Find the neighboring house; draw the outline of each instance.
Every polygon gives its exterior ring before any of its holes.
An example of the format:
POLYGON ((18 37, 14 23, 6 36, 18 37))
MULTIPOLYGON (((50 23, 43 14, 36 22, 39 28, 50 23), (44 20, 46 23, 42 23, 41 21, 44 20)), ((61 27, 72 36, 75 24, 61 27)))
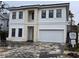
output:
POLYGON ((8 27, 9 17, 8 13, 0 13, 0 30, 4 31, 8 31, 8 27))
POLYGON ((77 24, 78 30, 78 44, 79 42, 79 23, 77 24))
POLYGON ((55 4, 39 5, 31 5, 27 6, 13 7, 7 8, 10 10, 9 23, 9 38, 8 36, 7 40, 12 41, 28 41, 30 40, 35 42, 39 41, 46 42, 52 42, 65 43, 66 41, 67 27, 68 21, 69 17, 68 19, 69 13, 69 3, 61 3, 59 4, 55 4))

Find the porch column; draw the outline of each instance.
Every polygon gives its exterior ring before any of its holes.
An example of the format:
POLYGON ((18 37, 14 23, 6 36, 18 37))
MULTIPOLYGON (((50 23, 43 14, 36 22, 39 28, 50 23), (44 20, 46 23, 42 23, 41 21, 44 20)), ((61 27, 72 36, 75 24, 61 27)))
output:
POLYGON ((34 12, 34 41, 35 43, 38 39, 38 9, 35 9, 34 12))
POLYGON ((28 36, 27 29, 28 17, 28 10, 25 10, 24 15, 24 39, 27 41, 28 36))

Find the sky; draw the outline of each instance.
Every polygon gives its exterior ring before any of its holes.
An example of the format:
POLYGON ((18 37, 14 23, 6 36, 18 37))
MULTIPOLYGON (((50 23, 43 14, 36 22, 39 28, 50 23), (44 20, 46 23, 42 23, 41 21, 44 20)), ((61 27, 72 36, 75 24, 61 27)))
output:
POLYGON ((76 24, 79 23, 79 1, 3 1, 9 5, 9 7, 13 7, 20 6, 28 5, 41 4, 50 4, 63 3, 70 3, 70 9, 71 11, 74 15, 73 21, 74 19, 76 24))

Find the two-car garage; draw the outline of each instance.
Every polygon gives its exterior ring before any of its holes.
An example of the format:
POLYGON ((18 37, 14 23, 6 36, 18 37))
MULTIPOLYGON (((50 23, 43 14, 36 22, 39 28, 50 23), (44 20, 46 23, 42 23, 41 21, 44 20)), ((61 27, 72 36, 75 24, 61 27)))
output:
POLYGON ((54 42, 63 43, 64 41, 64 30, 51 30, 53 29, 49 30, 51 29, 48 30, 44 29, 46 30, 43 29, 41 30, 39 30, 39 41, 46 42, 54 42))

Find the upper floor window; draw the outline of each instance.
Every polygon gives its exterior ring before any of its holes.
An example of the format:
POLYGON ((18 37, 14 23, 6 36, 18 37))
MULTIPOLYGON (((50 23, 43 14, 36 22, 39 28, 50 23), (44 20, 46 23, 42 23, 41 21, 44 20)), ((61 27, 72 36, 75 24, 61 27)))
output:
POLYGON ((19 13, 19 19, 22 19, 23 17, 23 12, 21 10, 19 13))
POLYGON ((32 12, 32 20, 34 20, 34 12, 32 12))
POLYGON ((15 30, 16 32, 15 28, 12 28, 12 37, 15 37, 15 30))
POLYGON ((16 12, 12 12, 12 19, 16 19, 16 12))
POLYGON ((62 16, 62 9, 57 9, 56 12, 56 16, 57 18, 61 18, 62 16))
POLYGON ((18 35, 18 37, 22 37, 22 28, 19 28, 18 35))
POLYGON ((49 10, 49 18, 53 18, 53 10, 49 10))
POLYGON ((46 18, 46 10, 42 10, 42 16, 41 14, 42 18, 46 18))

